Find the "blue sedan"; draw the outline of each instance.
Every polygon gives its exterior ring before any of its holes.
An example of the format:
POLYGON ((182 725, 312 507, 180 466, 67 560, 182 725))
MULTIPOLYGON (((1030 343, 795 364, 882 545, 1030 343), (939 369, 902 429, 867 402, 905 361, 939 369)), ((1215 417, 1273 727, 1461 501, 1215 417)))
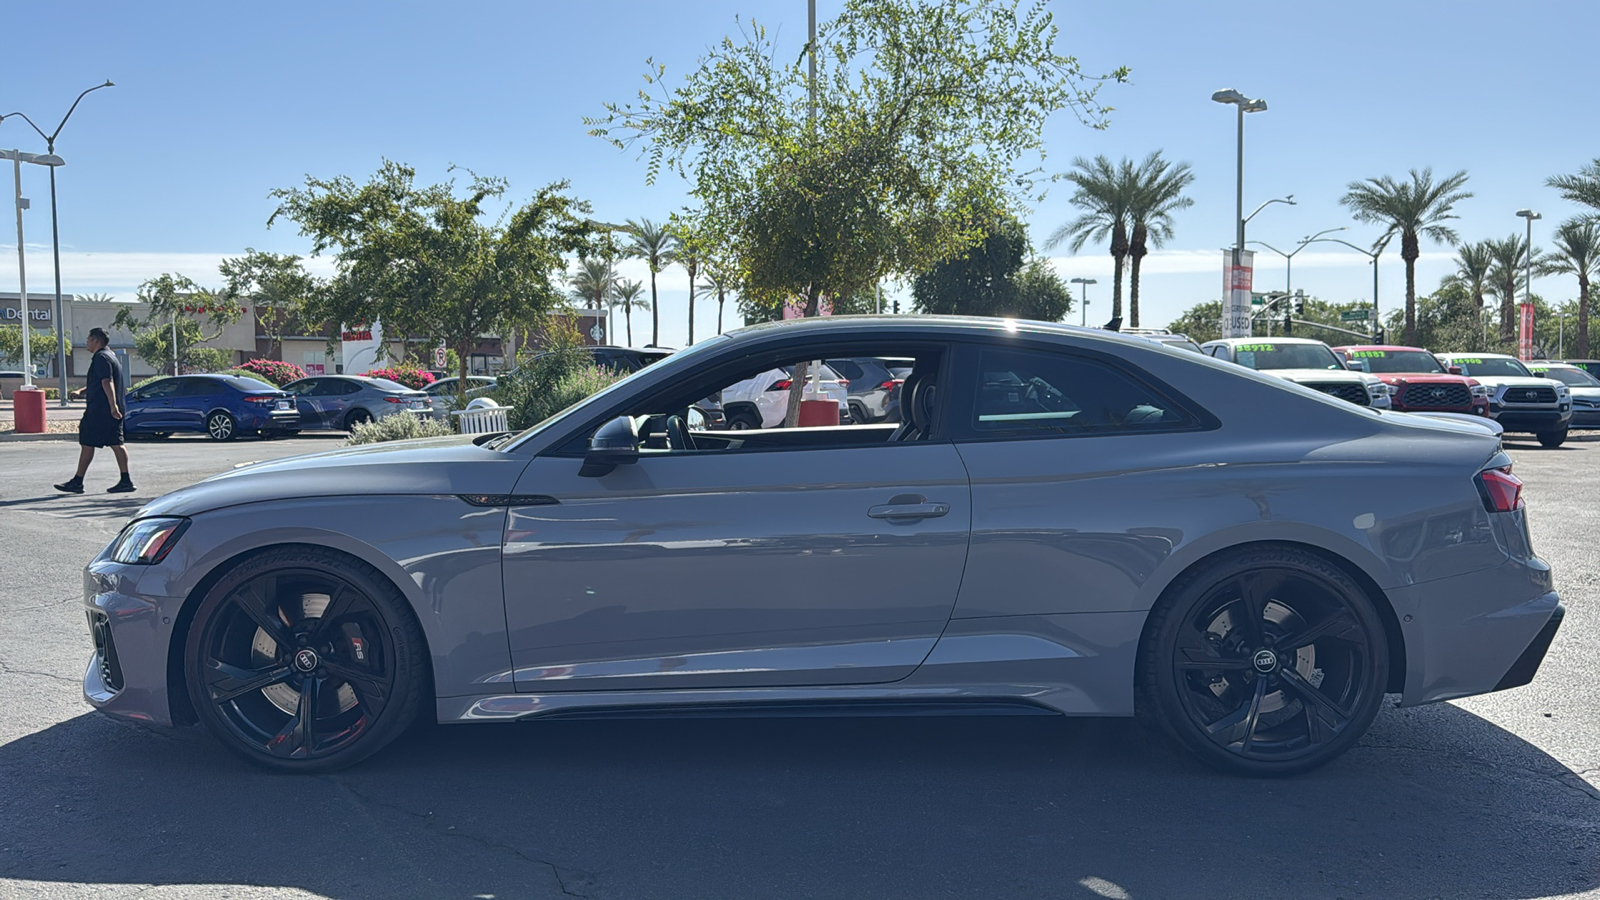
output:
POLYGON ((231 441, 241 433, 263 436, 297 433, 301 426, 293 395, 264 382, 244 377, 221 375, 184 375, 159 379, 142 385, 127 392, 124 427, 126 435, 164 437, 177 432, 197 432, 206 434, 216 441, 231 441))

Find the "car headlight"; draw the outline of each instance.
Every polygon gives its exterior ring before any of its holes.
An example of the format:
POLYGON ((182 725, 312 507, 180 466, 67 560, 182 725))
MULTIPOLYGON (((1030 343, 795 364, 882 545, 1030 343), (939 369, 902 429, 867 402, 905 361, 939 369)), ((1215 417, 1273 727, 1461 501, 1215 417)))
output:
POLYGON ((1469 385, 1472 397, 1481 397, 1486 398, 1490 396, 1490 389, 1485 385, 1479 384, 1469 385))
POLYGON ((153 517, 130 522, 112 544, 111 557, 113 561, 125 564, 148 565, 159 563, 170 551, 188 525, 190 520, 176 517, 153 517))

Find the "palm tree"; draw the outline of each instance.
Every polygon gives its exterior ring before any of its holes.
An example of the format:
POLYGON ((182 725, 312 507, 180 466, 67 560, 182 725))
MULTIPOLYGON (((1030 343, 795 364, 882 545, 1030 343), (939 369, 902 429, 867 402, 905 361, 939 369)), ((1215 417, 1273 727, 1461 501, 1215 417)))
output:
POLYGON ((607 328, 611 327, 609 309, 613 306, 612 293, 616 277, 611 261, 603 259, 591 259, 580 255, 580 269, 568 277, 568 284, 572 289, 570 297, 590 308, 597 309, 608 309, 607 328))
POLYGON ((1110 237, 1110 252, 1114 260, 1113 301, 1112 316, 1122 316, 1121 286, 1124 263, 1130 251, 1129 226, 1134 199, 1132 186, 1135 169, 1127 158, 1115 165, 1103 154, 1090 161, 1080 157, 1073 160, 1074 170, 1064 176, 1077 187, 1070 202, 1084 212, 1081 216, 1063 225, 1050 235, 1046 243, 1047 250, 1070 240, 1070 249, 1076 253, 1090 240, 1100 241, 1110 237))
POLYGON ((617 305, 621 307, 625 315, 626 326, 627 346, 633 346, 631 327, 631 310, 644 306, 646 302, 639 298, 643 291, 643 285, 640 281, 617 278, 614 282, 610 299, 617 305))
POLYGON ((1172 237, 1172 213, 1193 206, 1193 199, 1182 195, 1183 190, 1193 182, 1195 176, 1187 163, 1174 164, 1161 158, 1161 151, 1150 153, 1134 172, 1132 180, 1133 197, 1129 210, 1131 233, 1129 248, 1130 269, 1129 278, 1129 318, 1132 328, 1140 325, 1139 291, 1141 262, 1150 246, 1159 247, 1172 237))
MULTIPOLYGON (((1517 322, 1516 301, 1518 280, 1523 277, 1528 261, 1528 243, 1520 233, 1512 232, 1506 239, 1484 241, 1494 261, 1489 275, 1490 291, 1498 296, 1500 301, 1500 342, 1509 344, 1517 339, 1517 322)), ((1531 264, 1533 269, 1543 272, 1546 264, 1541 251, 1533 249, 1531 264)))
POLYGON ((1547 179, 1546 185, 1557 189, 1566 200, 1595 208, 1600 210, 1600 158, 1582 167, 1576 175, 1553 176, 1547 179))
POLYGON ((1491 276, 1494 260, 1491 244, 1487 241, 1481 241, 1474 244, 1462 244, 1457 247, 1456 271, 1445 278, 1446 283, 1459 285, 1467 290, 1473 299, 1476 313, 1481 323, 1484 314, 1485 295, 1491 291, 1491 276))
POLYGON ((1600 270, 1600 225, 1593 216, 1570 219, 1562 223, 1554 233, 1555 248, 1546 270, 1553 273, 1576 275, 1579 285, 1577 334, 1575 356, 1580 359, 1589 357, 1588 333, 1590 277, 1600 270))
POLYGON ((1430 168, 1421 171, 1409 170, 1410 182, 1398 181, 1388 176, 1350 183, 1341 201, 1357 220, 1386 226, 1389 233, 1399 233, 1402 239, 1401 253, 1406 269, 1406 298, 1404 340, 1408 344, 1414 343, 1416 328, 1415 262, 1420 255, 1419 237, 1425 236, 1437 242, 1457 243, 1458 235, 1443 223, 1457 217, 1451 213, 1454 205, 1473 196, 1462 189, 1468 179, 1466 171, 1460 171, 1435 183, 1430 168))
POLYGON ((627 251, 630 256, 644 260, 650 272, 652 327, 652 345, 659 346, 659 311, 657 281, 657 274, 674 261, 678 242, 668 226, 664 224, 658 225, 647 219, 631 220, 627 220, 627 230, 632 239, 627 251))
POLYGON ((694 342, 694 321, 696 292, 698 285, 696 280, 699 273, 700 263, 698 258, 691 249, 685 248, 679 252, 678 256, 689 277, 689 298, 688 331, 687 344, 691 346, 694 342))
POLYGON ((731 280, 720 265, 709 261, 703 268, 703 280, 700 287, 709 294, 714 293, 717 298, 718 307, 717 316, 717 334, 723 334, 723 314, 725 301, 730 287, 731 280))

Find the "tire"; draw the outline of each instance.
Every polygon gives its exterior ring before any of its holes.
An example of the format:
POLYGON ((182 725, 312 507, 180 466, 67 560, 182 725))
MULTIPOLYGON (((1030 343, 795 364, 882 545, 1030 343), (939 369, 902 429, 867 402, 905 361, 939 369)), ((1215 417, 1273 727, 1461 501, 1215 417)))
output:
POLYGON ((754 430, 759 429, 763 426, 760 419, 755 413, 748 410, 742 410, 728 419, 728 430, 754 430))
POLYGON ((208 591, 197 610, 185 642, 183 666, 190 699, 200 721, 228 750, 256 765, 275 771, 306 774, 333 771, 366 759, 406 731, 432 696, 425 637, 404 596, 373 567, 340 553, 322 548, 288 547, 260 553, 234 566, 208 591))
POLYGON ((860 425, 870 424, 874 421, 863 403, 857 402, 849 402, 849 413, 852 423, 860 425))
POLYGON ((344 420, 344 430, 349 431, 356 425, 370 423, 373 419, 371 413, 364 409, 359 407, 348 412, 344 420))
POLYGON ((237 429, 236 422, 230 414, 220 411, 210 413, 206 420, 206 432, 212 440, 220 442, 232 441, 237 435, 237 429))
POLYGON ((1146 626, 1137 665, 1138 711, 1182 746, 1219 769, 1248 776, 1283 776, 1312 770, 1340 756, 1362 737, 1378 712, 1388 680, 1389 651, 1383 621, 1364 589, 1339 566, 1308 551, 1271 546, 1235 552, 1206 561, 1174 582, 1158 602, 1146 626), (1312 640, 1292 649, 1293 659, 1283 656, 1287 643, 1304 637, 1312 640), (1239 615, 1254 605, 1258 616, 1239 615))
POLYGON ((1547 449, 1555 449, 1561 446, 1568 437, 1569 429, 1565 428, 1558 431, 1549 431, 1537 433, 1537 438, 1541 446, 1547 449))

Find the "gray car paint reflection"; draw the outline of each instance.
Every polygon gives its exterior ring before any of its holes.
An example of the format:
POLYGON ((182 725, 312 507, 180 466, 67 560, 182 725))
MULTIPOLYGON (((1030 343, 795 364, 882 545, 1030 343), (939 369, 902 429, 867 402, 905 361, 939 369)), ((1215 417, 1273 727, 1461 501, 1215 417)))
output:
POLYGON ((1492 690, 1556 610, 1549 570, 1528 545, 1525 512, 1488 514, 1472 479, 1498 452, 1498 439, 1479 428, 1365 409, 1229 364, 1110 333, 1044 324, 932 317, 843 318, 754 327, 708 340, 633 375, 586 402, 511 440, 479 445, 464 437, 381 445, 251 465, 157 499, 137 515, 189 516, 193 523, 166 559, 152 566, 121 565, 102 553, 84 574, 85 605, 110 613, 127 683, 112 691, 89 666, 84 689, 91 704, 115 715, 166 724, 183 711, 166 675, 204 585, 249 551, 292 543, 330 547, 377 567, 414 609, 430 648, 439 720, 474 721, 659 705, 885 701, 983 702, 1038 712, 1118 716, 1133 712, 1133 670, 1148 613, 1181 574, 1220 552, 1272 541, 1295 543, 1336 559, 1373 591, 1395 623, 1395 687, 1408 705, 1492 690), (910 442, 776 451, 648 455, 599 477, 582 477, 572 447, 629 404, 717 365, 810 341, 855 355, 868 341, 894 339, 1089 354, 1180 390, 1204 426, 1164 432, 910 442), (948 505, 944 515, 892 523, 868 511, 906 501, 948 505))

